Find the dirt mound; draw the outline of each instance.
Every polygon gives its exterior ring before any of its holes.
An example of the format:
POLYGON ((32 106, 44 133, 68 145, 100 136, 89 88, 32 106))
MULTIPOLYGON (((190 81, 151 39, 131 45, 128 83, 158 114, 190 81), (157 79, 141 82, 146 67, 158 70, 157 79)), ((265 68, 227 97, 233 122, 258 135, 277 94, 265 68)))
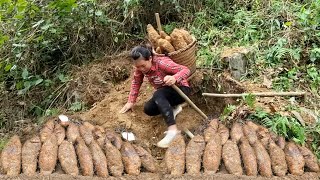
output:
POLYGON ((68 94, 68 100, 71 102, 80 100, 85 103, 89 106, 92 106, 95 102, 99 102, 104 99, 105 95, 111 91, 114 88, 116 84, 128 78, 130 74, 131 66, 130 64, 131 62, 128 51, 113 57, 107 57, 103 58, 98 61, 83 67, 75 67, 72 74, 73 80, 69 83, 68 94))
MULTIPOLYGON (((143 111, 144 103, 150 99, 154 91, 153 87, 148 82, 144 82, 140 90, 140 94, 135 105, 133 110, 124 114, 120 114, 119 112, 126 102, 130 91, 131 77, 126 80, 126 81, 114 86, 102 101, 97 104, 87 112, 80 115, 81 119, 104 127, 114 129, 119 132, 126 131, 131 131, 137 136, 138 140, 152 150, 154 156, 162 159, 164 154, 163 150, 155 147, 156 143, 163 138, 163 134, 167 128, 164 120, 161 116, 149 117, 143 111)), ((232 92, 240 92, 244 91, 232 82, 223 77, 216 77, 218 76, 207 72, 202 72, 195 78, 198 86, 194 86, 194 91, 190 98, 208 117, 218 117, 226 105, 231 103, 231 104, 236 102, 232 99, 224 99, 224 100, 217 98, 206 98, 201 95, 203 89, 208 92, 217 92, 219 86, 221 91, 229 93, 232 92)), ((183 108, 183 110, 177 117, 177 126, 181 129, 187 128, 192 132, 196 134, 206 125, 207 121, 202 118, 198 113, 189 106, 183 108)))

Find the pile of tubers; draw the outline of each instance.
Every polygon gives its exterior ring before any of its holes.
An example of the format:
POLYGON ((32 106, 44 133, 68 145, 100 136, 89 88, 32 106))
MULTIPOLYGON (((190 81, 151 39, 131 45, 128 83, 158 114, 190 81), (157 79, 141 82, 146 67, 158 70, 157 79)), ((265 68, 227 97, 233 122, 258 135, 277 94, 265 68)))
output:
POLYGON ((171 53, 178 50, 185 48, 188 44, 191 44, 194 40, 194 39, 190 34, 189 32, 183 29, 179 29, 175 28, 170 35, 170 36, 163 31, 157 32, 154 27, 150 24, 148 24, 147 27, 148 38, 152 45, 155 49, 155 52, 159 54, 171 53))
MULTIPOLYGON (((16 176, 23 173, 29 176, 34 176, 39 173, 43 175, 49 175, 55 172, 62 172, 73 176, 77 175, 107 177, 111 176, 119 177, 125 174, 134 175, 139 175, 141 170, 154 173, 158 172, 158 165, 148 150, 139 145, 124 141, 119 134, 112 130, 86 122, 80 123, 62 123, 55 120, 48 120, 39 133, 22 144, 18 135, 12 137, 1 152, 0 167, 1 173, 10 176, 16 176)), ((177 177, 187 173, 192 175, 207 174, 213 174, 224 168, 229 173, 234 175, 261 176, 267 177, 278 176, 282 177, 289 173, 293 175, 302 175, 305 171, 312 172, 319 172, 320 170, 317 158, 309 149, 293 142, 287 142, 284 138, 273 133, 264 127, 249 121, 242 123, 237 122, 229 129, 217 119, 212 119, 202 135, 196 135, 186 144, 184 137, 180 134, 177 135, 166 150, 164 159, 167 169, 167 173, 177 177)))
POLYGON ((276 135, 264 127, 249 121, 243 124, 237 123, 233 124, 230 130, 217 119, 212 119, 202 135, 197 135, 192 138, 186 146, 186 144, 182 135, 177 135, 166 151, 165 157, 165 161, 168 173, 174 176, 180 176, 186 173, 193 175, 199 175, 202 171, 207 174, 213 174, 219 171, 223 166, 229 174, 238 175, 256 176, 259 174, 265 177, 280 176, 284 176, 288 173, 295 175, 302 175, 305 171, 316 172, 320 172, 318 161, 315 155, 307 148, 291 142, 286 142, 284 138, 276 135))
POLYGON ((57 170, 59 166, 65 174, 76 176, 76 175, 105 177, 112 176, 118 177, 126 173, 130 175, 139 175, 142 167, 147 171, 152 172, 157 172, 157 167, 154 159, 149 151, 136 144, 122 141, 121 136, 112 130, 93 125, 87 122, 80 124, 70 122, 66 123, 58 122, 55 120, 48 120, 42 128, 39 134, 28 140, 22 145, 19 136, 16 135, 11 138, 2 151, 1 155, 0 166, 1 173, 10 176, 16 176, 22 173, 28 176, 33 176, 39 173, 42 175, 49 175, 55 172, 61 172, 57 170))

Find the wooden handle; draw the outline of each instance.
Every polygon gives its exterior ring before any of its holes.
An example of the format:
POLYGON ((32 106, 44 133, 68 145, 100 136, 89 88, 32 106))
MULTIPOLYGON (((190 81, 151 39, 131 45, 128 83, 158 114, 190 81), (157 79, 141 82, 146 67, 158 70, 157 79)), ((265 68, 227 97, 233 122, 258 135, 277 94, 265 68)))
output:
POLYGON ((176 85, 172 85, 173 89, 181 96, 182 96, 183 99, 189 104, 190 104, 190 106, 194 108, 203 118, 208 119, 208 118, 195 104, 181 91, 176 85))
POLYGON ((190 131, 189 129, 185 128, 183 131, 192 139, 194 136, 190 131))
POLYGON ((159 34, 161 30, 162 31, 161 23, 159 13, 155 13, 156 20, 158 28, 159 34))
POLYGON ((260 92, 256 93, 251 93, 233 94, 225 94, 207 93, 202 93, 203 96, 216 97, 225 97, 223 98, 232 97, 241 97, 246 96, 250 94, 257 96, 264 97, 282 96, 303 96, 307 93, 305 92, 260 92))

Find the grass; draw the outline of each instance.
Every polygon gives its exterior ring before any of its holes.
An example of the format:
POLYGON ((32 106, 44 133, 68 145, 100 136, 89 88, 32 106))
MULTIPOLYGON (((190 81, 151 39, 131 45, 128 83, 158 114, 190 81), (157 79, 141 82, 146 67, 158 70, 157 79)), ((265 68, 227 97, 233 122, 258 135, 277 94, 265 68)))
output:
MULTIPOLYGON (((249 116, 249 119, 268 128, 273 132, 284 137, 288 140, 292 140, 297 143, 302 144, 308 143, 312 148, 315 154, 317 155, 318 159, 320 159, 320 146, 319 142, 320 138, 320 122, 316 123, 314 127, 310 126, 305 126, 300 123, 297 119, 291 116, 285 116, 278 113, 272 114, 266 112, 260 108, 257 108, 254 113, 249 116)), ((298 107, 293 108, 298 110, 298 107)))
POLYGON ((4 139, 0 139, 0 150, 1 152, 6 144, 7 144, 8 140, 7 138, 2 138, 4 139))

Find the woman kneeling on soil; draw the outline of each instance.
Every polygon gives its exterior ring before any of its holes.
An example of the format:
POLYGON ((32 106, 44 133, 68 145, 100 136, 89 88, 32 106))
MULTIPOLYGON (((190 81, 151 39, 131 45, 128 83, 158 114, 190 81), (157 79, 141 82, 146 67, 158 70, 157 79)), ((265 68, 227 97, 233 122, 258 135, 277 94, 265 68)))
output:
POLYGON ((183 109, 178 105, 184 102, 184 100, 171 86, 177 83, 178 86, 187 96, 190 92, 190 88, 187 79, 190 74, 190 70, 186 67, 175 63, 168 57, 164 57, 154 56, 151 50, 145 47, 137 46, 132 50, 131 55, 134 63, 135 69, 128 101, 120 111, 121 113, 125 113, 132 108, 138 96, 141 85, 145 76, 156 90, 151 98, 144 106, 144 112, 150 116, 154 116, 162 114, 168 127, 168 130, 165 137, 161 141, 157 143, 157 147, 167 148, 177 133, 181 132, 177 128, 175 120, 175 116, 183 109))

